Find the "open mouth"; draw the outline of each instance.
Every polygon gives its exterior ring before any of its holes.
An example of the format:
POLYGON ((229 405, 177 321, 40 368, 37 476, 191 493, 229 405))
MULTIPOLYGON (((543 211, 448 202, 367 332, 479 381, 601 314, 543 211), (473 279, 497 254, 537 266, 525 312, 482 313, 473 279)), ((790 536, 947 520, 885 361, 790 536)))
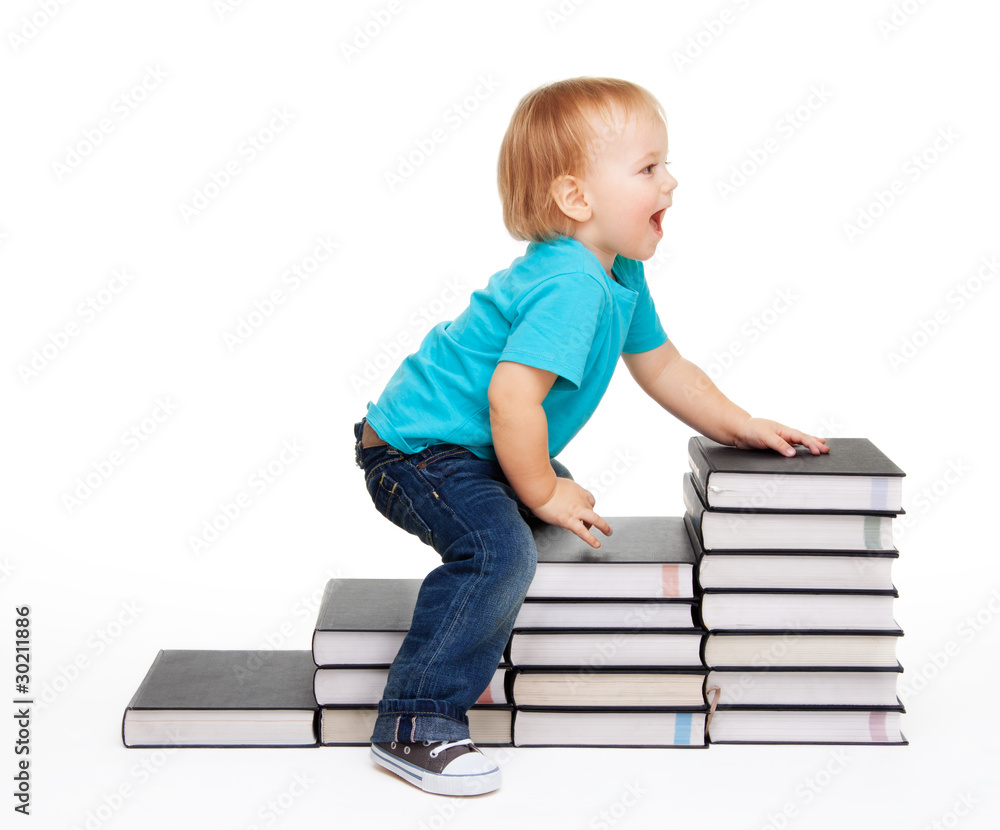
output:
POLYGON ((651 215, 650 222, 654 230, 658 235, 662 235, 662 220, 666 210, 665 208, 651 215))

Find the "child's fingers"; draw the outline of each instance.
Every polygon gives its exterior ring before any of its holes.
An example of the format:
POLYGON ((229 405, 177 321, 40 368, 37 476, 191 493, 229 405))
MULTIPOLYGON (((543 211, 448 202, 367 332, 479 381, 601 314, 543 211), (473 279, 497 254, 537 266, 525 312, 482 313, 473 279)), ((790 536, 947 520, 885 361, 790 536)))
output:
POLYGON ((582 539, 595 548, 600 548, 600 543, 593 534, 589 532, 583 524, 579 523, 577 527, 570 526, 569 529, 582 539))
POLYGON ((824 438, 816 438, 812 436, 805 436, 799 443, 801 443, 808 448, 813 455, 816 455, 829 452, 830 448, 826 444, 824 438))
POLYGON ((606 536, 612 535, 612 530, 609 524, 604 518, 592 511, 587 517, 590 526, 595 527, 601 531, 606 536))
POLYGON ((776 431, 766 431, 762 437, 767 447, 787 456, 791 456, 795 454, 794 448, 776 431))
POLYGON ((829 452, 829 449, 824 438, 820 438, 792 429, 786 428, 781 434, 788 442, 800 444, 807 447, 814 456, 825 452, 829 452))
POLYGON ((611 535, 611 529, 608 523, 601 517, 592 511, 583 511, 579 518, 571 522, 565 526, 594 548, 600 548, 601 544, 594 534, 590 532, 591 528, 596 527, 606 536, 611 535))

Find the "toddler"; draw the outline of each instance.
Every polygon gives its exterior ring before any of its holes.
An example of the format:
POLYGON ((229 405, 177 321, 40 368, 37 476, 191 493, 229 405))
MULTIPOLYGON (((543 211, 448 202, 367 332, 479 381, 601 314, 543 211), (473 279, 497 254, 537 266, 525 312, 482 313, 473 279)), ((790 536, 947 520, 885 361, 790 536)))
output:
POLYGON ((645 280, 642 262, 652 256, 663 235, 662 222, 677 182, 667 169, 668 140, 663 108, 648 91, 625 80, 578 78, 542 86, 520 100, 501 145, 497 175, 505 225, 513 236, 528 242, 526 252, 471 295, 469 306, 452 321, 437 324, 400 366, 355 430, 356 456, 375 506, 385 517, 434 548, 443 561, 422 582, 410 629, 391 667, 371 739, 374 761, 425 791, 449 795, 481 794, 499 788, 501 770, 470 741, 467 714, 495 673, 537 564, 531 525, 543 522, 567 528, 596 548, 601 545, 593 530, 609 536, 613 530, 595 510, 595 499, 555 458, 591 416, 608 386, 620 356, 639 386, 669 413, 713 440, 743 448, 767 448, 794 456, 793 442, 803 444, 814 454, 828 451, 824 440, 749 414, 726 398, 702 371, 681 356, 663 329, 645 280))

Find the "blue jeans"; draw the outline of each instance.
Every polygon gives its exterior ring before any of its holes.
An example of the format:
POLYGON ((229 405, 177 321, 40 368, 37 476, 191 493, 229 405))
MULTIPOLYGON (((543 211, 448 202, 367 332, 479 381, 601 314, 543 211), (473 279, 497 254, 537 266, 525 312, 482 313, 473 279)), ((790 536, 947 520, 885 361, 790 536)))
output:
MULTIPOLYGON (((441 557, 443 563, 426 576, 420 588, 410 628, 391 666, 371 741, 457 740, 469 737, 467 711, 488 686, 500 662, 517 615, 535 571, 537 554, 531 528, 540 522, 516 496, 497 462, 480 459, 469 450, 453 444, 440 444, 409 456, 389 445, 361 448, 363 421, 355 425, 356 462, 365 472, 366 487, 379 513, 432 547, 441 557)), ((572 477, 558 461, 551 462, 558 476, 572 477)))

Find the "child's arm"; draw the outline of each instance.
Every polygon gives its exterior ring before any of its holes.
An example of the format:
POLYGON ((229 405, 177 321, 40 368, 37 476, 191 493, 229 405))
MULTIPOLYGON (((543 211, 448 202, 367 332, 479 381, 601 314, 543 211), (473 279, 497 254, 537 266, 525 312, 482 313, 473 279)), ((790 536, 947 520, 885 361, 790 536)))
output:
POLYGON ((591 493, 571 479, 557 477, 551 465, 548 450, 547 420, 541 403, 557 377, 555 373, 513 362, 501 361, 494 372, 488 392, 493 443, 500 465, 512 487, 524 503, 543 521, 569 529, 596 548, 601 544, 589 530, 594 525, 606 535, 611 535, 611 527, 594 511, 595 499, 591 493))
POLYGON ((684 423, 717 442, 742 448, 770 448, 787 455, 795 455, 791 443, 804 444, 814 456, 829 451, 824 438, 817 438, 774 421, 751 417, 748 413, 728 399, 702 370, 681 356, 671 342, 667 342, 655 349, 643 353, 623 354, 625 364, 641 388, 665 409, 684 423))

